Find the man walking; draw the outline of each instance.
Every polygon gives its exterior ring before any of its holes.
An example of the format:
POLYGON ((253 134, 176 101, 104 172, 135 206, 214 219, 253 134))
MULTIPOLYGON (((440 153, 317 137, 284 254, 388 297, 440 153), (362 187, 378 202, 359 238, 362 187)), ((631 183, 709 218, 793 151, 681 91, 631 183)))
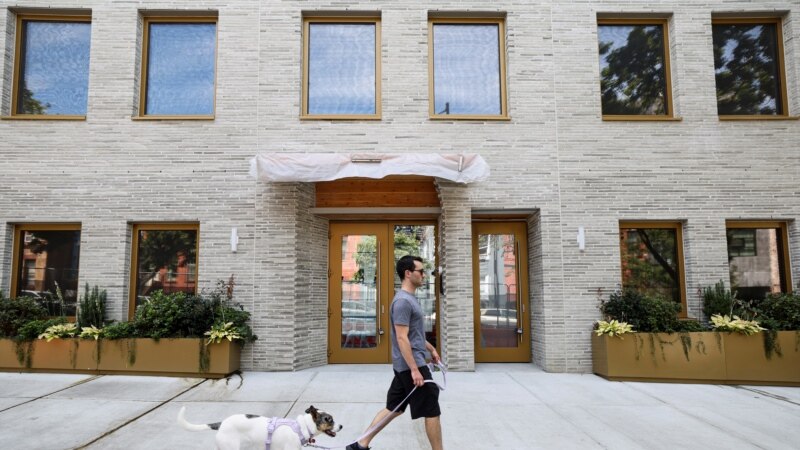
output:
POLYGON ((409 403, 413 420, 424 416, 427 436, 433 450, 443 450, 440 417, 441 413, 438 401, 439 391, 435 383, 424 383, 425 379, 432 379, 432 375, 426 365, 425 356, 428 351, 434 363, 438 363, 440 359, 436 350, 425 338, 423 312, 419 302, 415 295, 416 289, 423 285, 425 275, 422 257, 407 255, 399 259, 395 269, 401 281, 401 289, 396 293, 390 308, 392 355, 394 378, 387 394, 386 408, 377 413, 368 430, 389 416, 387 421, 360 440, 348 446, 346 450, 368 450, 370 441, 390 422, 404 412, 409 403), (414 388, 418 388, 406 403, 400 404, 414 388), (396 413, 390 412, 400 405, 396 413))

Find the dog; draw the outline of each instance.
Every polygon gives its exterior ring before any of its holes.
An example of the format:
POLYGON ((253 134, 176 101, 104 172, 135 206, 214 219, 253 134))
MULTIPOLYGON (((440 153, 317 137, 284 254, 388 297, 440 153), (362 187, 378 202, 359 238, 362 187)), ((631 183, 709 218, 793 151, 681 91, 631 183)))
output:
POLYGON ((206 424, 192 424, 185 419, 185 406, 180 409, 177 418, 178 423, 184 428, 191 431, 218 430, 215 439, 217 450, 237 450, 249 448, 260 449, 275 450, 300 450, 302 445, 311 442, 316 435, 323 433, 334 438, 337 432, 343 429, 341 425, 336 426, 334 419, 330 414, 317 409, 312 405, 294 421, 290 419, 272 418, 247 414, 238 414, 228 417, 221 422, 206 424))

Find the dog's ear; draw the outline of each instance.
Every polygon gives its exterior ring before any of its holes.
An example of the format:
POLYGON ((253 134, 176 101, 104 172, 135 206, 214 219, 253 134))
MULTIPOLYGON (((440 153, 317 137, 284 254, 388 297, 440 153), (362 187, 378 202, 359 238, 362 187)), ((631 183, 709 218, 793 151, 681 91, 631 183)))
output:
POLYGON ((318 415, 318 411, 312 404, 305 412, 312 415, 312 419, 315 420, 316 420, 318 415))

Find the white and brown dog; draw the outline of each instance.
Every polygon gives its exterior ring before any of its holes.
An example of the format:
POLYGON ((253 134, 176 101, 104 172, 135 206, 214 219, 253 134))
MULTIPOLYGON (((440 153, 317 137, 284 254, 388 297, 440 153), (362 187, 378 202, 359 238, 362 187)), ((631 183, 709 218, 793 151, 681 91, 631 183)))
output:
POLYGON ((337 431, 341 430, 342 426, 336 426, 333 417, 327 413, 310 406, 304 413, 298 416, 296 420, 277 418, 269 418, 261 416, 245 414, 237 414, 229 417, 220 422, 208 424, 191 424, 185 418, 185 406, 179 411, 177 419, 179 424, 186 429, 191 431, 218 430, 215 439, 218 450, 262 449, 273 450, 300 450, 302 445, 313 441, 314 436, 324 433, 334 438, 337 431))

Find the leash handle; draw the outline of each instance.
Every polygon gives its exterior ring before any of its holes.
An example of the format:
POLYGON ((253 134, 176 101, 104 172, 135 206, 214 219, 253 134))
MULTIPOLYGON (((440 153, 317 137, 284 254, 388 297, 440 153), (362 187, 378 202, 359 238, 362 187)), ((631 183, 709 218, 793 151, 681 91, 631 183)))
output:
MULTIPOLYGON (((392 414, 396 412, 413 394, 417 390, 418 386, 415 386, 403 400, 379 422, 374 426, 365 431, 362 435, 345 445, 332 447, 316 445, 311 443, 306 444, 306 446, 327 450, 330 450, 340 448, 344 448, 358 441, 372 433, 375 430, 383 426, 388 421, 392 414)), ((423 384, 428 383, 433 383, 442 391, 444 391, 447 383, 446 378, 446 368, 441 360, 435 364, 431 362, 426 365, 429 369, 432 377, 436 367, 442 372, 444 385, 441 384, 432 379, 428 380, 424 380, 423 384)))

